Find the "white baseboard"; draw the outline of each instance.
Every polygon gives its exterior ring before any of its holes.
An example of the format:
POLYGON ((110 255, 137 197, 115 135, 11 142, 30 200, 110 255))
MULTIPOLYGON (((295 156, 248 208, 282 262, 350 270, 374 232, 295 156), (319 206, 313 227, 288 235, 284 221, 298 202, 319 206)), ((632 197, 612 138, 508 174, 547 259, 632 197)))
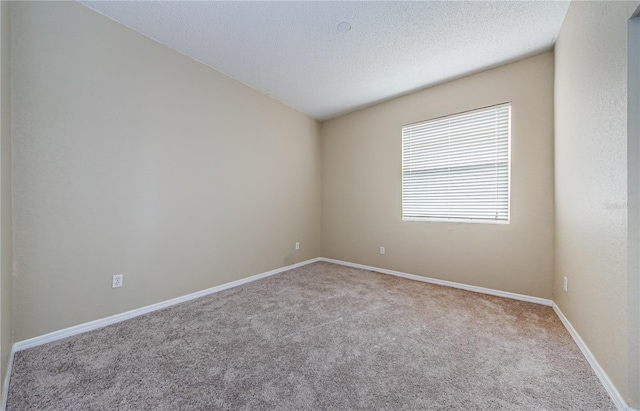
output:
POLYGON ((619 411, 634 411, 633 409, 627 406, 626 402, 620 394, 606 373, 599 364, 598 362, 580 336, 559 308, 554 302, 552 306, 554 310, 584 356, 591 366, 594 372, 604 387, 619 411))
POLYGON ((377 272, 433 284, 456 288, 479 293, 497 296, 549 306, 552 306, 552 300, 519 294, 481 287, 443 280, 420 276, 397 271, 348 262, 326 258, 320 258, 321 261, 377 272))
POLYGON ((15 352, 90 331, 123 321, 158 310, 228 289, 235 287, 302 266, 320 261, 320 258, 315 258, 255 275, 196 292, 122 313, 81 324, 25 340, 14 343, 12 348, 15 352))
POLYGON ((2 399, 1 403, 0 410, 5 411, 6 409, 7 400, 9 389, 9 383, 13 365, 15 351, 13 347, 12 348, 9 357, 6 371, 4 381, 2 388, 2 399))
POLYGON ((619 411, 637 411, 627 406, 620 394, 579 335, 554 302, 547 299, 469 285, 426 277, 375 267, 326 258, 319 257, 252 276, 190 294, 100 319, 53 332, 40 336, 14 343, 11 352, 2 389, 2 401, 0 410, 5 411, 13 360, 15 352, 107 326, 158 310, 231 288, 312 263, 320 261, 377 272, 418 281, 429 283, 528 302, 544 305, 552 307, 578 346, 609 394, 619 411))

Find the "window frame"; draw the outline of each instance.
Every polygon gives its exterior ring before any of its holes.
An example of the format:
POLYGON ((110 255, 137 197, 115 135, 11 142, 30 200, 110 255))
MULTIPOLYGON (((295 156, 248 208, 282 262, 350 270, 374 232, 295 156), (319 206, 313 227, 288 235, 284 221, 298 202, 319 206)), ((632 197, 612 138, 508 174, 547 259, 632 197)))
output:
POLYGON ((511 179, 512 169, 511 165, 512 155, 512 101, 505 102, 464 111, 402 125, 401 130, 401 216, 403 222, 439 222, 473 224, 484 224, 507 225, 511 224, 511 179), (498 109, 505 106, 509 107, 508 118, 507 147, 507 218, 502 220, 481 218, 441 217, 419 217, 405 216, 404 208, 405 200, 405 153, 404 132, 405 128, 418 125, 487 110, 494 109, 498 109))

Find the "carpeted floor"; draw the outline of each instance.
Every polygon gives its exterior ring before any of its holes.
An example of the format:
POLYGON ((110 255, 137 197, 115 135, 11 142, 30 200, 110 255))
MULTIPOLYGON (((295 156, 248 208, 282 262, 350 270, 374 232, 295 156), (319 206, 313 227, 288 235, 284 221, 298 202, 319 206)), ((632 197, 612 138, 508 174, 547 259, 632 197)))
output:
POLYGON ((7 410, 307 410, 311 409, 446 410, 615 410, 612 402, 567 332, 550 307, 463 291, 325 263, 316 263, 101 329, 16 353, 7 410))

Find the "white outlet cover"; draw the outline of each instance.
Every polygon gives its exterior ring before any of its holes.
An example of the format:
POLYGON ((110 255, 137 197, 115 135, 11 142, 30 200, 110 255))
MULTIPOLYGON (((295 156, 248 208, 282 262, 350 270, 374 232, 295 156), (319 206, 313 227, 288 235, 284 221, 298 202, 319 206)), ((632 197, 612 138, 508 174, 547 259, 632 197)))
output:
POLYGON ((380 247, 380 254, 385 254, 385 247, 380 247))
POLYGON ((123 275, 121 274, 117 274, 119 275, 113 275, 112 280, 112 288, 118 288, 123 286, 123 275))

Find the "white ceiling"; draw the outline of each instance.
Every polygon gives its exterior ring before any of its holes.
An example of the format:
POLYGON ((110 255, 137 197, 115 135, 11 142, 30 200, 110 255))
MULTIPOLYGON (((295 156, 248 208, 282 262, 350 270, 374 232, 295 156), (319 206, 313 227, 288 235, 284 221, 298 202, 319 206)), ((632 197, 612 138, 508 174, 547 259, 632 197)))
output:
POLYGON ((137 1, 80 1, 85 5, 176 50, 204 63, 316 119, 323 120, 438 83, 551 49, 558 34, 569 4, 565 1, 520 1, 330 2, 319 1, 297 2, 137 1), (344 34, 336 26, 347 21, 353 28, 344 34))

